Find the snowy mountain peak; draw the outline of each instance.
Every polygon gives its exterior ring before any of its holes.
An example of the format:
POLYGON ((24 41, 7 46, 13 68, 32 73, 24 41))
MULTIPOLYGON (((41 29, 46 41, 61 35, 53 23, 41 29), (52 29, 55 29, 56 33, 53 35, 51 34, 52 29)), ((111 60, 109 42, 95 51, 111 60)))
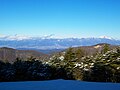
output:
POLYGON ((100 38, 105 39, 113 39, 113 38, 106 36, 100 36, 100 38))
MULTIPOLYGON (((39 39, 61 39, 59 40, 64 39, 66 39, 71 41, 75 39, 91 39, 91 37, 89 38, 78 38, 72 37, 66 38, 62 38, 58 37, 60 38, 56 37, 57 36, 53 34, 41 36, 33 36, 21 35, 15 34, 17 35, 4 35, 0 34, 0 40, 26 40, 30 39, 34 40, 39 39)), ((98 38, 103 39, 113 39, 113 38, 106 36, 101 36, 98 38)), ((95 39, 95 37, 92 37, 92 39, 95 39)), ((97 38, 97 37, 96 36, 96 38, 97 38)))

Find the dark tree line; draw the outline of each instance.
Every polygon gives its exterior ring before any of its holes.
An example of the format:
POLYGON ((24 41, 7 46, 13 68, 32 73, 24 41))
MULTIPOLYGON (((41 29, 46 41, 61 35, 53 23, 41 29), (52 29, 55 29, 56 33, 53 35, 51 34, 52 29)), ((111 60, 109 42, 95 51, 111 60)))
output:
POLYGON ((24 61, 18 60, 13 63, 14 64, 9 63, 5 63, 1 61, 0 62, 0 81, 24 81, 39 80, 45 80, 60 79, 67 79, 67 75, 65 70, 63 69, 65 68, 60 67, 56 68, 58 67, 51 66, 47 64, 44 64, 40 61, 30 60, 32 61, 24 61))

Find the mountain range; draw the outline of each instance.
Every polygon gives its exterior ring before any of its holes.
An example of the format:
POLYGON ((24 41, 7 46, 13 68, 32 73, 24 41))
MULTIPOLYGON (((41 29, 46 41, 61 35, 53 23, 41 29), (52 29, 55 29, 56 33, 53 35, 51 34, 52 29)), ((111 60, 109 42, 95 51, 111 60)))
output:
POLYGON ((35 50, 41 50, 39 51, 44 50, 42 51, 47 50, 60 50, 65 49, 69 47, 87 46, 96 45, 94 44, 102 43, 106 43, 114 45, 120 45, 120 40, 118 40, 111 38, 107 37, 103 36, 105 37, 95 38, 53 38, 49 35, 50 36, 40 37, 32 37, 20 36, 16 35, 14 36, 0 36, 0 47, 9 47, 17 49, 22 49, 22 50, 26 49, 35 50))

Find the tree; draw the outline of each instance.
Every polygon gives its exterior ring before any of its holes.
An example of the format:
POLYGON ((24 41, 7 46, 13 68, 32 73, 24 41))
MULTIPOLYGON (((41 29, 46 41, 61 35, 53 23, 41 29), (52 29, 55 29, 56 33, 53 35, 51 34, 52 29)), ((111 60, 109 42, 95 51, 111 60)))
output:
POLYGON ((80 48, 76 50, 75 55, 76 53, 76 58, 80 59, 81 58, 85 55, 84 51, 80 48))
POLYGON ((105 53, 110 50, 110 48, 108 44, 106 44, 103 46, 103 50, 100 52, 104 54, 105 53))
POLYGON ((74 51, 73 53, 73 48, 69 48, 66 52, 64 58, 65 61, 70 62, 74 61, 75 57, 76 57, 74 51))

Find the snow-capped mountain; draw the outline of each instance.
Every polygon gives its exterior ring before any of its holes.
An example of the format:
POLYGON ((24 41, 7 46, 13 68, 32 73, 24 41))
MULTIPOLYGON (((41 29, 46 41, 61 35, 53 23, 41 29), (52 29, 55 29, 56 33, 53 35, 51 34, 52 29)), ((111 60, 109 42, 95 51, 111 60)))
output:
POLYGON ((24 36, 16 35, 12 36, 0 35, 0 47, 9 47, 16 48, 31 49, 40 49, 44 50, 49 49, 64 49, 70 47, 85 46, 94 45, 100 43, 106 43, 114 45, 120 45, 120 40, 113 39, 109 37, 103 36, 99 38, 53 38, 52 35, 48 35, 47 37, 47 35, 42 37, 34 37, 24 36))
POLYGON ((10 36, 12 35, 0 35, 0 40, 12 40, 10 41, 15 40, 21 41, 19 40, 24 40, 33 39, 31 40, 36 39, 48 39, 52 38, 53 34, 47 35, 45 35, 41 37, 34 37, 23 35, 16 35, 18 34, 14 35, 10 36))

